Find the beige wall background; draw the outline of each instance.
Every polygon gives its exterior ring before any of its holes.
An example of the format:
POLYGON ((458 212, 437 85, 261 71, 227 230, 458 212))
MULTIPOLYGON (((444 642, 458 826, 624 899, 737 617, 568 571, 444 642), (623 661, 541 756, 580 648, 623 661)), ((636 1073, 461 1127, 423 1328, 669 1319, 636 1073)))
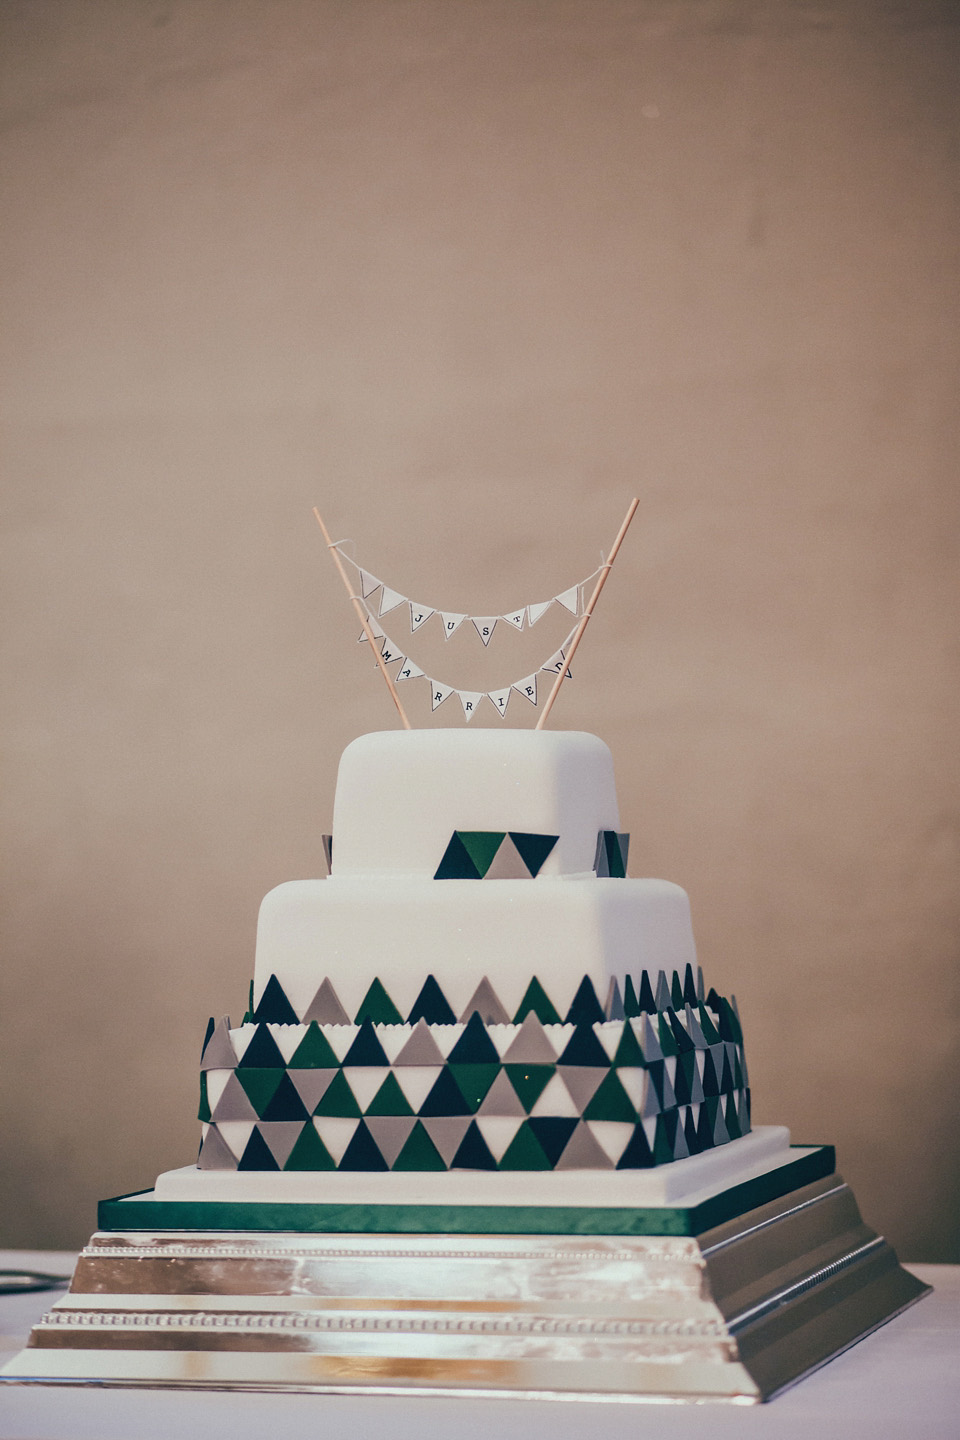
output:
MULTIPOLYGON (((593 567, 635 492, 641 509, 554 717, 558 726, 596 730, 613 748, 633 874, 665 875, 688 888, 707 979, 737 994, 746 1025, 757 1121, 789 1123, 798 1142, 831 1141, 868 1217, 911 1259, 958 1258, 958 578, 957 555, 958 8, 955 4, 698 0, 9 0, 3 5, 4 787, 2 1244, 75 1246, 94 1228, 96 1198, 135 1190, 196 1154, 197 1057, 207 1015, 243 1012, 260 896, 281 879, 318 873, 339 751, 356 733, 396 723, 309 513, 315 503, 375 573, 442 608, 487 613, 556 592, 593 567)), ((564 632, 553 618, 528 637, 413 643, 414 657, 454 684, 479 689, 523 675, 564 632)), ((433 718, 415 691, 414 722, 462 724, 450 703, 433 718)))

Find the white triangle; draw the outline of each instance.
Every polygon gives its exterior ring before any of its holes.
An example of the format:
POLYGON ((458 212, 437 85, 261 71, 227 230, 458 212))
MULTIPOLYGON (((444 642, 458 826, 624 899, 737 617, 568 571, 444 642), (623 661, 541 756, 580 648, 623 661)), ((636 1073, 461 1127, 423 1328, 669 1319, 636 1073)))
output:
POLYGON ((278 1024, 270 1022, 268 1026, 268 1030, 278 1047, 285 1061, 288 1065, 299 1044, 307 1033, 307 1027, 299 1024, 278 1024))
POLYGON ((486 616, 488 617, 472 617, 472 622, 484 645, 488 645, 496 627, 498 617, 486 616))
POLYGON ((470 692, 456 691, 461 702, 466 720, 468 724, 476 712, 480 702, 485 697, 483 692, 470 692))
POLYGON ((313 1124, 321 1140, 335 1162, 339 1164, 360 1122, 354 1118, 318 1116, 313 1118, 313 1124))
POLYGON ((217 1128, 228 1147, 238 1160, 242 1157, 255 1125, 256 1121, 225 1121, 218 1123, 217 1128))
POLYGON ((536 623, 550 607, 554 603, 552 599, 545 602, 539 602, 531 604, 527 606, 527 611, 529 618, 529 625, 532 626, 536 623))
POLYGON ((649 1083, 649 1072, 639 1067, 618 1067, 617 1076, 623 1088, 638 1114, 643 1112, 645 1095, 649 1083))
POLYGON ((526 608, 525 607, 516 611, 504 614, 498 618, 509 624, 519 631, 523 629, 526 617, 526 608))
POLYGON ((408 603, 406 597, 384 585, 382 591, 378 612, 380 617, 404 603, 408 603))
POLYGON ((342 1072, 362 1111, 366 1110, 389 1073, 389 1066, 350 1066, 343 1068, 342 1072))
POLYGON ((529 1113, 534 1116, 543 1115, 569 1117, 580 1117, 580 1111, 559 1075, 555 1074, 550 1080, 529 1113))
POLYGON ((566 608, 574 615, 579 615, 579 585, 575 585, 561 594, 555 597, 556 601, 566 608))
POLYGON ((382 582, 375 576, 366 571, 361 568, 359 572, 361 583, 361 594, 364 599, 368 598, 376 589, 380 587, 382 582))
POLYGON ((515 683, 512 688, 537 707, 537 677, 535 673, 515 683))
POLYGON ((476 1123, 494 1159, 499 1163, 513 1139, 523 1120, 524 1116, 508 1117, 485 1115, 476 1115, 476 1123))
POLYGON ((398 1066, 393 1073, 404 1095, 414 1112, 418 1113, 426 1098, 442 1071, 443 1066, 398 1066))
POLYGON ((423 677, 424 671, 407 657, 403 662, 395 677, 396 682, 410 679, 423 677))
MULTIPOLYGON (((563 661, 565 657, 564 651, 560 649, 553 654, 541 667, 541 671, 556 674, 560 672, 563 661)), ((566 673, 566 679, 572 678, 572 672, 568 669, 566 673)))
POLYGON ((207 1101, 211 1113, 215 1110, 222 1095, 228 1079, 235 1072, 225 1069, 205 1072, 207 1077, 206 1086, 207 1101))
POLYGON ((432 693, 431 698, 432 710, 434 711, 453 693, 453 687, 446 686, 439 682, 431 680, 432 693))
POLYGON ((501 716, 505 715, 511 692, 511 687, 509 686, 503 689, 493 692, 488 692, 489 698, 495 706, 498 712, 501 716))
POLYGON ((419 605, 415 602, 409 601, 410 617, 410 623, 411 631, 414 632, 423 624, 435 613, 434 609, 425 606, 419 605))
MULTIPOLYGON (((374 618, 370 615, 369 622, 371 631, 375 638, 380 639, 384 638, 385 633, 374 618)), ((366 630, 363 630, 358 638, 358 643, 362 643, 367 642, 368 638, 366 630)))
POLYGON ((441 612, 441 617, 444 629, 444 638, 449 639, 455 632, 467 617, 465 614, 460 614, 453 612, 441 612))
POLYGON ((403 654, 388 637, 384 637, 384 642, 381 648, 381 652, 382 658, 385 664, 389 664, 405 660, 403 654))
POLYGON ((323 1025, 322 1030, 324 1037, 330 1045, 339 1061, 343 1060, 359 1031, 360 1027, 354 1024, 344 1025, 323 1025))
POLYGON ((242 1059, 258 1027, 256 1022, 250 1022, 229 1031, 230 1040, 235 1052, 238 1062, 242 1059))
POLYGON ((377 1023, 375 1027, 375 1034, 388 1060, 392 1066, 404 1046, 409 1040, 413 1032, 413 1027, 408 1024, 383 1024, 377 1023))
POLYGON ((622 1155, 633 1133, 634 1125, 628 1122, 602 1121, 586 1121, 590 1132, 610 1159, 616 1164, 622 1155))

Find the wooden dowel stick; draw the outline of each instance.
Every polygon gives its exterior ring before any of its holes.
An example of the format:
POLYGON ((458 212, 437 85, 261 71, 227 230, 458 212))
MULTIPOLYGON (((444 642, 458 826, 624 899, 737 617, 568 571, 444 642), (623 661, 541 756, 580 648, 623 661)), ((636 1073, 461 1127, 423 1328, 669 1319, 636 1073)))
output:
POLYGON ((328 549, 336 565, 363 629, 375 655, 378 664, 404 726, 408 731, 412 728, 403 707, 392 678, 383 659, 365 609, 355 594, 338 550, 332 541, 318 509, 314 507, 313 512, 321 530, 328 549))
POLYGON ((602 566, 594 588, 565 657, 561 662, 560 669, 536 726, 538 730, 543 728, 592 613, 631 522, 639 504, 639 498, 634 498, 629 508, 604 565, 602 566))

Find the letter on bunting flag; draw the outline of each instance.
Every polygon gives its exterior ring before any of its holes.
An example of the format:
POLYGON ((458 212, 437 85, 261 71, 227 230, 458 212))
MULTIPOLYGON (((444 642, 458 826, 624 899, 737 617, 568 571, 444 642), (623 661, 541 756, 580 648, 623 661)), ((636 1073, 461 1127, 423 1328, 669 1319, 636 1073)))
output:
POLYGON ((413 678, 415 679, 424 676, 423 670, 408 658, 404 658, 400 668, 395 677, 397 682, 413 678))
POLYGON ((431 700, 433 712, 453 693, 453 687, 447 686, 431 679, 430 682, 432 689, 431 700))
POLYGON ((410 612, 410 623, 411 631, 414 632, 423 624, 435 613, 434 609, 425 606, 419 605, 414 601, 409 602, 410 612))
POLYGON ((455 632, 467 617, 466 614, 460 614, 452 612, 441 612, 441 618, 443 623, 445 639, 449 639, 455 632))
POLYGON ((523 629, 526 616, 526 606, 502 615, 499 618, 512 626, 519 631, 523 629))
POLYGON ((488 697, 493 703, 502 717, 504 716, 508 705, 511 693, 511 686, 492 692, 488 692, 488 697))
POLYGON ((527 699, 536 707, 537 705, 537 675, 535 673, 515 683, 512 688, 527 699))
POLYGON ((395 647, 391 641, 385 637, 383 645, 381 647, 381 655, 385 664, 391 664, 404 658, 401 651, 395 647))
POLYGON ((484 645, 488 645, 496 626, 498 617, 491 617, 472 617, 472 622, 476 629, 484 645))
POLYGON ((468 723, 476 712, 479 703, 484 697, 484 692, 473 692, 457 691, 460 700, 463 708, 465 717, 468 723))

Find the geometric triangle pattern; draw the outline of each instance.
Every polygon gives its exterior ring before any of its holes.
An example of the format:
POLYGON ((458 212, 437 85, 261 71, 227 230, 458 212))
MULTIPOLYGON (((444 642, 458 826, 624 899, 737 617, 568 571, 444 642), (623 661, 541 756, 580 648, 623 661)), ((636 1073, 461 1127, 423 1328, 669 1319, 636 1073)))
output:
MULTIPOLYGON (((233 1030, 225 1019, 207 1029, 202 1059, 200 1168, 222 1170, 365 1171, 630 1169, 665 1164, 735 1140, 750 1130, 750 1096, 740 1020, 735 1005, 711 989, 705 997, 702 974, 688 966, 685 973, 629 976, 606 988, 607 1005, 585 975, 564 1018, 534 976, 512 1022, 488 979, 480 980, 473 1003, 458 1022, 436 976, 426 976, 406 1019, 380 980, 374 978, 355 1017, 347 1016, 330 981, 325 980, 300 1019, 273 975, 244 1026, 233 1030)), ((455 838, 480 879, 497 859, 489 832, 459 832, 455 838)), ((532 875, 537 856, 523 843, 545 837, 508 836, 532 875)))
POLYGON ((516 879, 535 878, 558 841, 558 836, 516 832, 454 831, 434 875, 434 879, 516 879))

